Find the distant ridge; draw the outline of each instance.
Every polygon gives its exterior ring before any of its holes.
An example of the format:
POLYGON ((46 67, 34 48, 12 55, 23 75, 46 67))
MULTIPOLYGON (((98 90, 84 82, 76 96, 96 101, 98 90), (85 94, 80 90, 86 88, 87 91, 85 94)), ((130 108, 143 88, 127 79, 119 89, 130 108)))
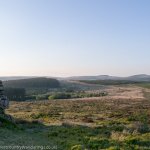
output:
MULTIPOLYGON (((51 78, 52 78, 60 80, 122 80, 137 81, 149 81, 150 83, 150 75, 144 74, 138 74, 136 75, 125 77, 112 76, 106 75, 90 76, 80 76, 64 77, 51 77, 46 76, 44 77, 51 78)), ((4 81, 11 80, 16 80, 25 79, 36 78, 40 76, 11 76, 7 77, 3 76, 4 77, 0 77, 0 80, 4 81)))
POLYGON ((112 80, 120 78, 120 77, 111 76, 107 75, 100 75, 96 76, 75 76, 66 78, 66 79, 71 80, 110 80, 111 79, 112 80))
POLYGON ((150 81, 150 75, 142 74, 137 74, 139 75, 135 75, 127 77, 121 77, 113 76, 105 75, 91 76, 76 76, 65 78, 63 79, 70 80, 122 80, 137 81, 150 81))
POLYGON ((150 75, 142 74, 138 74, 140 75, 135 75, 127 77, 128 80, 132 80, 141 81, 150 81, 150 75))
POLYGON ((0 80, 4 81, 11 80, 18 80, 23 79, 36 78, 36 76, 2 76, 1 75, 0 80))

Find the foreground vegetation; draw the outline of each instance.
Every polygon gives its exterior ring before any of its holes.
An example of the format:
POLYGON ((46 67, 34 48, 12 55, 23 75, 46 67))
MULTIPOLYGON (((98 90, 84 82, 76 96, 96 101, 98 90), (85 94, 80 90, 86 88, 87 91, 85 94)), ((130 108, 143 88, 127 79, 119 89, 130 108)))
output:
POLYGON ((139 83, 138 85, 145 88, 150 89, 150 83, 139 83))
POLYGON ((0 136, 0 145, 6 145, 9 143, 11 145, 49 145, 54 146, 58 149, 67 150, 71 149, 74 150, 80 150, 87 149, 91 150, 108 149, 120 150, 118 149, 127 150, 131 150, 135 149, 140 150, 146 149, 146 150, 150 149, 150 99, 149 101, 150 94, 150 90, 142 89, 145 98, 130 99, 115 99, 108 97, 87 98, 75 100, 45 100, 32 102, 11 102, 10 108, 6 112, 11 115, 15 118, 16 122, 15 126, 7 124, 7 125, 0 127, 0 132, 2 133, 0 136))

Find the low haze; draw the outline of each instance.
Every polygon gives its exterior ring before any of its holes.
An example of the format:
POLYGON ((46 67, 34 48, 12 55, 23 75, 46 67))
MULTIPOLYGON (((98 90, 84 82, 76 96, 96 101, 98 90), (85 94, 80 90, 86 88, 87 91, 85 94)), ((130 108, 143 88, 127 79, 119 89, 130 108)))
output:
POLYGON ((150 52, 150 45, 149 41, 150 37, 150 0, 126 0, 122 1, 118 0, 74 0, 21 0, 0 0, 0 76, 7 76, 26 75, 35 76, 33 75, 42 76, 63 76, 86 75, 94 75, 105 74, 123 76, 127 76, 135 74, 150 74, 150 58, 149 60, 150 52))

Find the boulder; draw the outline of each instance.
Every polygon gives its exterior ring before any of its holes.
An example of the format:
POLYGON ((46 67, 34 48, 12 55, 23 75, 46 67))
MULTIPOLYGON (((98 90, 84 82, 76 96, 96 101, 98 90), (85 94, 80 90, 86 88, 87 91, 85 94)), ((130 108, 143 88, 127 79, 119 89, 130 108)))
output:
POLYGON ((4 111, 5 109, 9 107, 9 102, 8 98, 4 95, 4 90, 3 85, 1 80, 0 83, 0 113, 4 111))
POLYGON ((13 119, 14 118, 9 115, 5 114, 5 109, 9 107, 9 102, 8 98, 4 95, 4 90, 3 85, 1 80, 0 83, 0 128, 6 120, 7 121, 8 121, 12 123, 15 123, 15 120, 13 119))

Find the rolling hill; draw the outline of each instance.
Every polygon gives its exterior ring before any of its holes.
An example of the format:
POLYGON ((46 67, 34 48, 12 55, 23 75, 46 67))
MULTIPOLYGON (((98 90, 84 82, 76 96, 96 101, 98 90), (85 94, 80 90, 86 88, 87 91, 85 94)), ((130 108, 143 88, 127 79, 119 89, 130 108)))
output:
POLYGON ((127 77, 121 77, 113 76, 105 75, 91 76, 76 76, 65 78, 63 79, 70 80, 121 80, 136 81, 150 81, 150 75, 142 74, 138 74, 140 75, 135 75, 127 77))

